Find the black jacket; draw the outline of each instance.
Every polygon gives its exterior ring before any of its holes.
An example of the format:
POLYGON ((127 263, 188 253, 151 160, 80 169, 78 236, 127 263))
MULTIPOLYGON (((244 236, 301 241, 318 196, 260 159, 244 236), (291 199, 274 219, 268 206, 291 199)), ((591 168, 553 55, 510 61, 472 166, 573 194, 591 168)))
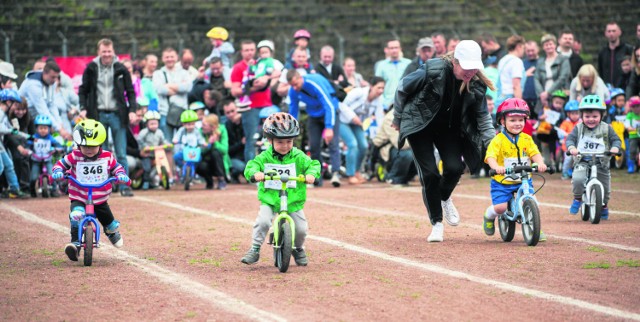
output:
POLYGON ((402 77, 404 77, 408 75, 418 69, 421 65, 421 60, 420 56, 416 56, 411 62, 405 69, 404 73, 403 73, 402 77))
POLYGON ((335 92, 335 96, 342 102, 346 96, 344 89, 350 86, 346 75, 342 67, 334 63, 332 64, 331 73, 329 73, 325 67, 319 62, 316 66, 316 72, 326 78, 334 88, 335 92), (338 80, 341 75, 343 80, 337 84, 334 81, 338 80))
MULTIPOLYGON (((437 114, 443 104, 444 91, 446 87, 446 83, 451 81, 454 76, 452 62, 440 58, 429 60, 419 69, 403 78, 399 83, 394 102, 394 124, 399 125, 399 149, 403 146, 406 138, 410 135, 418 132, 427 127, 437 114)), ((464 144, 463 151, 464 160, 473 172, 482 166, 483 158, 481 151, 482 147, 486 148, 495 135, 495 130, 492 124, 492 119, 488 112, 485 96, 487 86, 474 77, 470 83, 470 90, 463 93, 461 125, 461 133, 451 133, 451 135, 462 135, 464 144)))
MULTIPOLYGON (((129 112, 135 112, 137 109, 136 97, 132 82, 131 77, 127 69, 121 63, 116 61, 113 65, 114 90, 116 91, 115 96, 121 122, 123 126, 129 126, 129 112)), ((97 97, 97 78, 99 73, 97 63, 93 61, 87 65, 82 77, 82 85, 80 85, 78 92, 80 109, 87 111, 87 118, 98 120, 97 97)))
POLYGON ((631 56, 633 53, 633 48, 625 43, 621 42, 613 51, 613 56, 608 44, 600 50, 598 57, 598 71, 599 75, 606 84, 613 84, 622 72, 620 64, 624 56, 631 56))
POLYGON ((227 120, 225 125, 227 129, 229 146, 228 151, 229 157, 233 159, 237 159, 244 160, 244 152, 245 144, 241 142, 244 135, 242 123, 238 124, 233 123, 231 120, 227 120))
POLYGON ((579 70, 582 66, 584 64, 583 60, 580 55, 579 55, 574 52, 573 52, 569 58, 569 61, 571 69, 572 77, 576 77, 579 70))
POLYGON ((634 67, 630 73, 630 74, 627 87, 626 88, 625 94, 627 101, 630 97, 635 96, 640 96, 640 74, 636 74, 636 69, 634 67))

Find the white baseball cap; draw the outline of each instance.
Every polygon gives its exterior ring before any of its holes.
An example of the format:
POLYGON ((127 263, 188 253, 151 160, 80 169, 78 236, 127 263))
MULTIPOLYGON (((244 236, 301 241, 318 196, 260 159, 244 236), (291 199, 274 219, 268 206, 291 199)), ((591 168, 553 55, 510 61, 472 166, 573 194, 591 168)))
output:
POLYGON ((478 43, 472 40, 462 40, 456 47, 454 53, 454 57, 458 60, 460 65, 462 69, 466 70, 470 70, 474 69, 483 70, 484 66, 482 60, 482 51, 478 43))
POLYGON ((8 77, 12 79, 16 79, 18 77, 15 73, 13 64, 6 62, 0 62, 0 74, 4 76, 8 77))

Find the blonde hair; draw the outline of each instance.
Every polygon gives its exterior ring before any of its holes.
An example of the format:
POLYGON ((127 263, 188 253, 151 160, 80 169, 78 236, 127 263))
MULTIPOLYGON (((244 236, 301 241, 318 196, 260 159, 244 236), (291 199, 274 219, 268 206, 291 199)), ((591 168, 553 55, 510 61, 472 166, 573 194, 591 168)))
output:
MULTIPOLYGON (((479 80, 483 84, 493 91, 497 91, 492 81, 484 74, 482 70, 478 70, 477 74, 470 80, 479 80)), ((454 64, 459 65, 459 61, 453 57, 454 52, 450 51, 441 57, 446 61, 448 61, 454 64)), ((469 84, 463 81, 459 91, 461 95, 466 87, 467 91, 469 84)))
POLYGON ((599 78, 598 73, 594 66, 590 64, 584 64, 579 70, 576 76, 578 79, 576 86, 576 91, 580 92, 581 91, 583 90, 581 81, 580 80, 581 77, 589 77, 593 78, 593 83, 591 87, 591 92, 595 94, 596 80, 599 78))
POLYGON ((555 36, 551 34, 544 34, 541 38, 541 44, 543 44, 547 42, 548 41, 553 41, 555 45, 556 43, 557 45, 557 40, 556 36, 555 36))
POLYGON ((203 123, 207 123, 206 124, 211 126, 214 128, 220 127, 219 126, 219 119, 217 115, 215 114, 209 114, 203 118, 203 123))

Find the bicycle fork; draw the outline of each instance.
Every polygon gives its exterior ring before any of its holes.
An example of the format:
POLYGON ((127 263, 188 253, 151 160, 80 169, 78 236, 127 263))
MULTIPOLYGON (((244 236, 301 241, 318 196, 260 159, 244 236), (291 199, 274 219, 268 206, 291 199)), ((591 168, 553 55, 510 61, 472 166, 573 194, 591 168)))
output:
POLYGON ((280 227, 280 223, 283 219, 289 224, 291 233, 291 244, 292 249, 295 249, 295 224, 292 218, 288 213, 288 209, 287 205, 288 199, 285 184, 283 184, 283 188, 280 192, 280 202, 281 202, 279 215, 275 218, 273 227, 273 231, 270 235, 269 242, 275 248, 281 248, 280 243, 281 234, 280 227))
POLYGON ((603 203, 604 201, 604 188, 601 182, 597 178, 597 166, 598 165, 594 164, 590 166, 589 178, 585 187, 584 196, 586 197, 584 201, 586 206, 590 207, 595 206, 594 202, 590 193, 589 193, 595 185, 600 192, 603 197, 603 203))

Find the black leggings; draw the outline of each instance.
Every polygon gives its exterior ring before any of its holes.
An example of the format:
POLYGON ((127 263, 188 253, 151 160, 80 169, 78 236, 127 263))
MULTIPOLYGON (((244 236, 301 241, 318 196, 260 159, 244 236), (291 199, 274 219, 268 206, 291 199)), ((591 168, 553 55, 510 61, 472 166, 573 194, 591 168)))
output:
POLYGON ((408 140, 412 148, 417 171, 422 185, 423 201, 427 209, 432 224, 443 221, 442 212, 441 201, 448 200, 464 171, 464 164, 462 161, 462 139, 460 136, 460 131, 439 131, 427 128, 408 136, 408 140), (438 150, 443 163, 443 174, 440 176, 434 154, 434 144, 438 150))

